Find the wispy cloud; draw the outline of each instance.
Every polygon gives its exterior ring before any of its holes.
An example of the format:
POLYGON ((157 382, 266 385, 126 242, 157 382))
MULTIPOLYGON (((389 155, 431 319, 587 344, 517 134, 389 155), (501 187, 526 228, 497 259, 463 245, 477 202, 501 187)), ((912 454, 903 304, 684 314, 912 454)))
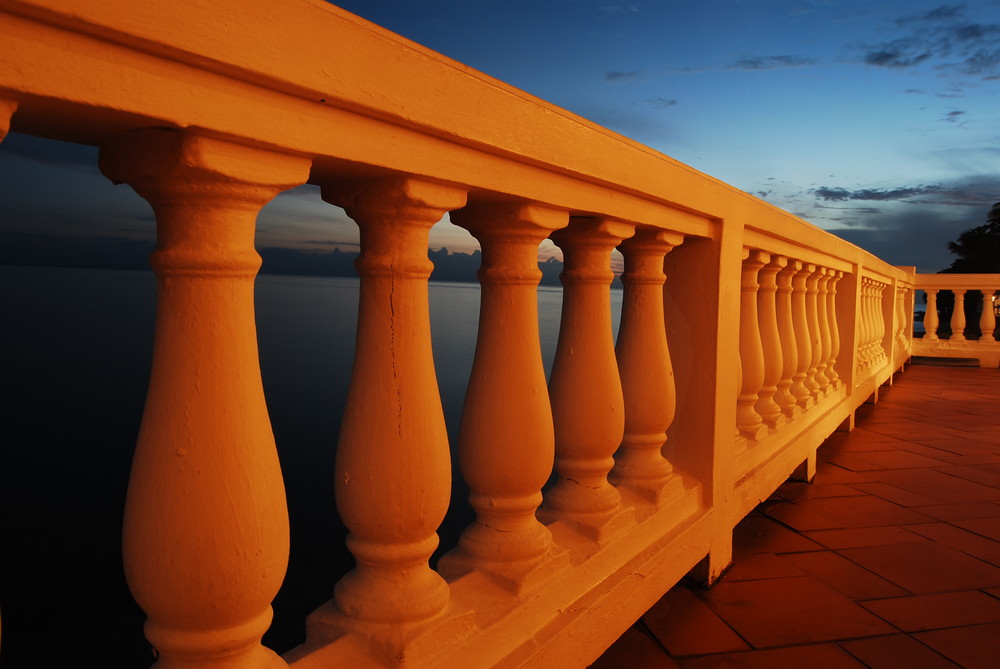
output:
POLYGON ((1000 79, 1000 23, 980 23, 966 19, 964 5, 943 5, 929 11, 896 19, 895 24, 904 30, 904 34, 880 43, 864 45, 861 59, 866 65, 898 69, 910 68, 926 63, 944 71, 952 71, 985 79, 1000 79))
POLYGON ((967 112, 960 110, 956 110, 948 112, 943 115, 943 120, 950 123, 956 123, 954 124, 964 125, 964 117, 966 116, 967 112))
POLYGON ((603 73, 604 78, 606 82, 613 83, 623 83, 639 79, 642 75, 642 71, 611 71, 603 73))
POLYGON ((864 201, 895 202, 925 205, 954 205, 986 209, 1000 198, 1000 173, 977 175, 954 181, 928 185, 904 186, 893 188, 868 188, 850 189, 832 186, 824 186, 808 191, 819 201, 835 203, 864 201))
POLYGON ((732 67, 734 69, 751 70, 766 70, 789 67, 796 67, 816 64, 818 60, 796 55, 778 55, 771 56, 745 57, 735 62, 732 67))
POLYGON ((640 11, 639 5, 634 3, 608 3, 610 4, 600 5, 597 9, 602 12, 610 14, 635 13, 640 11))
POLYGON ((852 190, 836 187, 820 187, 813 191, 816 198, 827 201, 847 201, 851 200, 880 201, 907 200, 915 196, 939 192, 942 188, 939 186, 922 186, 890 189, 866 189, 852 190))
POLYGON ((670 99, 659 97, 655 98, 646 99, 646 103, 650 104, 653 109, 663 109, 677 105, 679 100, 675 99, 670 99))

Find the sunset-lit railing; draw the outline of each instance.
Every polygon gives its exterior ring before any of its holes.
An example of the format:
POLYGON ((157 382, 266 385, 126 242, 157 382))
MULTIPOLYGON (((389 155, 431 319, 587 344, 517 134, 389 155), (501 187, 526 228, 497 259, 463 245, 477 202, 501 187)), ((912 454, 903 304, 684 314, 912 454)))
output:
POLYGON ((982 367, 996 368, 1000 363, 1000 341, 996 339, 997 312, 1000 307, 1000 275, 990 274, 918 274, 915 278, 915 289, 923 291, 926 299, 923 318, 924 336, 913 339, 913 355, 977 359, 982 367), (948 296, 946 308, 941 310, 941 294, 948 296))
POLYGON ((100 169, 150 202, 156 214, 159 247, 151 260, 159 282, 154 364, 126 505, 124 555, 129 587, 147 615, 146 636, 170 667, 313 666, 409 666, 450 667, 585 666, 604 650, 672 585, 692 570, 711 583, 731 561, 732 527, 790 475, 811 479, 817 447, 836 429, 850 429, 857 406, 871 400, 911 356, 914 289, 932 285, 742 191, 317 0, 134 3, 122 1, 0 1, 0 128, 101 146, 100 169), (358 347, 330 484, 357 563, 307 622, 307 643, 279 657, 259 644, 287 564, 289 537, 284 490, 259 372, 253 305, 255 215, 278 192, 309 181, 360 225, 358 347), (428 229, 447 212, 482 244, 480 327, 458 445, 448 444, 431 350, 428 302, 428 229), (565 253, 563 316, 554 368, 545 379, 537 325, 538 244, 550 237, 565 253), (456 453, 477 519, 431 569, 438 528, 450 504, 452 451, 456 453), (616 246, 625 257, 623 308, 617 344, 609 317, 610 255, 616 246))

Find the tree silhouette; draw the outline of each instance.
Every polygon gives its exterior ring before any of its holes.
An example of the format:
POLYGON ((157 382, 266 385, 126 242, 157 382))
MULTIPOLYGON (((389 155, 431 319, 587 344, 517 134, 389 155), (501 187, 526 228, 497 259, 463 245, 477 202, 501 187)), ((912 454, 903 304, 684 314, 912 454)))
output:
POLYGON ((958 256, 947 269, 940 273, 1000 273, 1000 201, 992 206, 987 218, 987 224, 967 230, 960 235, 957 240, 948 243, 949 251, 958 256))
MULTIPOLYGON (((948 243, 949 252, 958 256, 949 267, 939 272, 964 274, 973 273, 1000 273, 1000 202, 996 202, 991 208, 987 216, 987 224, 967 230, 960 234, 957 240, 948 243)), ((965 295, 966 336, 975 336, 978 331, 978 320, 983 306, 983 295, 978 291, 971 291, 965 295)), ((937 302, 941 327, 938 333, 950 335, 950 320, 954 305, 954 294, 950 291, 940 291, 937 302)))

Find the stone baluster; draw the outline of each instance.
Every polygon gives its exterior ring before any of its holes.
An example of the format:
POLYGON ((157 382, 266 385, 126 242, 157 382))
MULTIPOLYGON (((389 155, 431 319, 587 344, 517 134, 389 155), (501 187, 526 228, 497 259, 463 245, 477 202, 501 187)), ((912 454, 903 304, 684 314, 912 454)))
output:
POLYGON ((843 275, 843 271, 834 271, 828 286, 827 306, 828 312, 828 324, 830 335, 830 352, 826 372, 830 380, 832 389, 837 389, 843 384, 836 368, 836 364, 839 357, 841 344, 836 299, 837 292, 836 288, 843 275))
POLYGON ((438 568, 450 578, 474 569, 490 573, 506 587, 518 591, 537 582, 563 565, 548 528, 536 519, 536 510, 542 501, 541 489, 552 472, 554 457, 554 426, 540 349, 537 307, 537 286, 541 276, 537 261, 539 244, 554 230, 567 225, 568 213, 535 205, 478 203, 452 213, 452 222, 468 229, 480 242, 483 254, 479 277, 482 288, 478 340, 460 428, 459 449, 461 469, 470 490, 470 501, 477 514, 476 521, 462 533, 458 547, 442 558, 438 568))
POLYGON ((289 534, 283 482, 264 397, 258 361, 253 294, 260 258, 253 248, 257 212, 279 192, 305 182, 310 161, 204 136, 193 131, 139 130, 115 138, 101 148, 100 169, 115 183, 127 183, 152 205, 156 218, 158 244, 151 261, 157 277, 157 316, 151 377, 127 493, 123 537, 125 575, 135 599, 148 615, 145 631, 163 667, 279 667, 286 663, 260 642, 272 619, 271 602, 283 580, 288 558, 289 534))
POLYGON ((359 225, 361 252, 355 264, 360 278, 358 322, 354 362, 336 454, 334 488, 339 513, 349 532, 347 543, 357 565, 336 584, 333 601, 341 614, 364 621, 395 624, 425 620, 440 612, 450 599, 448 585, 427 563, 438 544, 437 530, 449 506, 451 473, 450 453, 432 354, 428 302, 428 279, 433 267, 427 256, 428 231, 447 211, 464 205, 465 191, 412 178, 403 177, 323 184, 322 199, 341 208, 359 225))
POLYGON ((983 307, 979 323, 981 333, 979 341, 985 343, 991 343, 995 341, 993 333, 996 327, 996 320, 993 301, 994 289, 984 289, 980 291, 983 297, 983 307))
POLYGON ((952 332, 950 339, 952 341, 965 341, 966 339, 964 332, 966 325, 966 319, 964 306, 965 294, 965 289, 956 289, 952 291, 954 295, 954 307, 950 323, 952 332))
POLYGON ((859 366, 863 369, 871 365, 873 354, 873 342, 874 334, 872 318, 873 282, 865 277, 862 281, 861 312, 860 324, 861 328, 859 355, 859 366))
POLYGON ((816 269, 816 265, 806 264, 792 276, 793 294, 792 292, 793 320, 797 350, 797 365, 791 388, 792 394, 796 397, 798 405, 803 409, 809 409, 813 403, 812 395, 806 382, 812 354, 812 345, 809 330, 806 301, 807 279, 816 269))
POLYGON ((897 287, 896 298, 896 318, 895 339, 901 347, 905 341, 907 323, 905 306, 908 289, 904 287, 897 287))
POLYGON ((742 381, 739 395, 737 399, 737 426, 741 434, 749 440, 759 439, 766 431, 762 417, 755 408, 764 380, 764 355, 758 315, 758 274, 761 268, 771 260, 769 254, 759 251, 749 251, 743 261, 741 277, 740 341, 740 355, 742 370, 742 381))
POLYGON ((764 365, 763 379, 755 409, 770 430, 776 429, 786 421, 781 407, 774 398, 784 370, 777 309, 777 273, 788 264, 788 258, 774 255, 760 271, 758 277, 759 289, 757 293, 759 325, 764 365))
POLYGON ((927 297, 926 308, 924 319, 924 323, 925 333, 924 338, 929 341, 937 341, 939 338, 937 334, 937 330, 939 326, 939 318, 937 310, 937 299, 938 289, 925 289, 925 293, 927 297))
POLYGON ((817 316, 819 336, 819 360, 817 364, 816 380, 819 386, 819 393, 824 396, 830 393, 832 384, 827 371, 831 348, 831 337, 830 333, 828 301, 829 294, 828 285, 834 271, 823 267, 817 283, 817 316))
POLYGON ((633 237, 626 240, 618 247, 625 259, 623 304, 616 352, 625 403, 625 422, 624 435, 611 477, 613 483, 649 501, 657 502, 671 493, 679 482, 671 464, 663 455, 666 433, 674 418, 676 406, 676 388, 665 328, 664 299, 664 285, 666 278, 663 270, 665 254, 683 241, 682 235, 658 229, 639 228, 633 237))
POLYGON ((615 354, 610 309, 610 285, 614 277, 610 267, 611 250, 634 232, 632 225, 607 219, 573 218, 569 227, 552 233, 551 238, 563 251, 565 266, 560 277, 564 287, 559 337, 549 384, 555 432, 555 467, 559 480, 547 493, 538 517, 546 521, 564 520, 592 539, 602 539, 626 526, 630 517, 621 507, 621 494, 608 482, 608 475, 615 463, 613 457, 623 439, 625 420, 624 398, 615 354))
POLYGON ((825 270, 820 267, 814 267, 813 271, 806 280, 806 309, 810 346, 810 356, 806 375, 805 384, 814 400, 818 401, 822 395, 822 388, 819 380, 818 369, 822 355, 822 349, 818 311, 818 305, 819 281, 825 270))
POLYGON ((875 282, 873 291, 874 293, 872 301, 873 321, 875 327, 875 331, 873 345, 875 354, 873 358, 873 363, 881 362, 886 359, 886 353, 884 343, 886 328, 886 324, 883 309, 884 292, 887 284, 875 282))
POLYGON ((802 262, 791 259, 777 275, 777 319, 780 342, 782 346, 782 376, 777 385, 775 399, 786 417, 792 418, 802 412, 798 405, 796 396, 791 392, 798 363, 798 347, 795 333, 792 297, 793 289, 792 284, 793 278, 802 268, 802 262))

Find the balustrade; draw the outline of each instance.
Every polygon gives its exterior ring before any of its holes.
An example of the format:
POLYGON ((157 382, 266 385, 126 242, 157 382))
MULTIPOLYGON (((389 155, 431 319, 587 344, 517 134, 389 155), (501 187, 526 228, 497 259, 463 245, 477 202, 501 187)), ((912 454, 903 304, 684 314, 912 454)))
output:
MULTIPOLYGON (((586 666, 679 579, 709 555, 710 578, 729 561, 732 526, 803 463, 815 462, 815 450, 907 356, 885 363, 887 341, 907 355, 912 344, 905 314, 911 287, 928 291, 925 344, 937 346, 936 291, 980 290, 990 305, 996 278, 916 280, 911 269, 899 269, 724 184, 434 54, 335 8, 285 0, 246 6, 231 0, 166 7, 96 1, 67 12, 49 0, 27 0, 0 8, 0 33, 19 44, 0 65, 0 139, 12 129, 102 145, 101 170, 149 200, 156 213, 158 305, 153 369, 128 491, 123 541, 126 574, 163 667, 284 666, 586 666), (360 229, 359 306, 355 356, 330 485, 356 565, 337 582, 330 600, 309 617, 307 643, 281 657, 260 644, 288 558, 289 534, 284 489, 260 377, 253 306, 255 217, 268 199, 307 180, 321 187, 323 200, 344 208, 360 229), (428 229, 447 212, 482 245, 480 322, 456 450, 475 520, 432 568, 438 529, 451 504, 452 465, 432 352, 428 298, 428 229), (538 332, 538 245, 549 237, 564 251, 562 316, 551 379, 545 378, 538 332), (624 258, 622 313, 617 343, 612 338, 609 258, 616 246, 624 258), (255 40, 191 41, 186 25, 228 36, 224 17, 245 16, 255 40), (257 15, 265 6, 297 30, 277 31, 257 15), (337 60, 345 43, 367 60, 337 60), (73 57, 80 67, 50 68, 73 57)), ((996 319, 987 308, 977 321, 983 336, 970 345, 991 352, 996 319)), ((965 326, 959 305, 950 325, 960 335, 965 326)))
POLYGON ((916 275, 914 288, 924 290, 926 295, 926 309, 924 319, 924 337, 913 340, 913 355, 978 359, 980 366, 993 367, 1000 364, 1000 343, 995 339, 996 315, 994 297, 1000 282, 995 275, 983 274, 938 274, 934 275, 916 275), (939 309, 941 291, 953 295, 952 311, 946 325, 943 329, 939 309), (969 300, 965 299, 967 293, 971 296, 969 300))

